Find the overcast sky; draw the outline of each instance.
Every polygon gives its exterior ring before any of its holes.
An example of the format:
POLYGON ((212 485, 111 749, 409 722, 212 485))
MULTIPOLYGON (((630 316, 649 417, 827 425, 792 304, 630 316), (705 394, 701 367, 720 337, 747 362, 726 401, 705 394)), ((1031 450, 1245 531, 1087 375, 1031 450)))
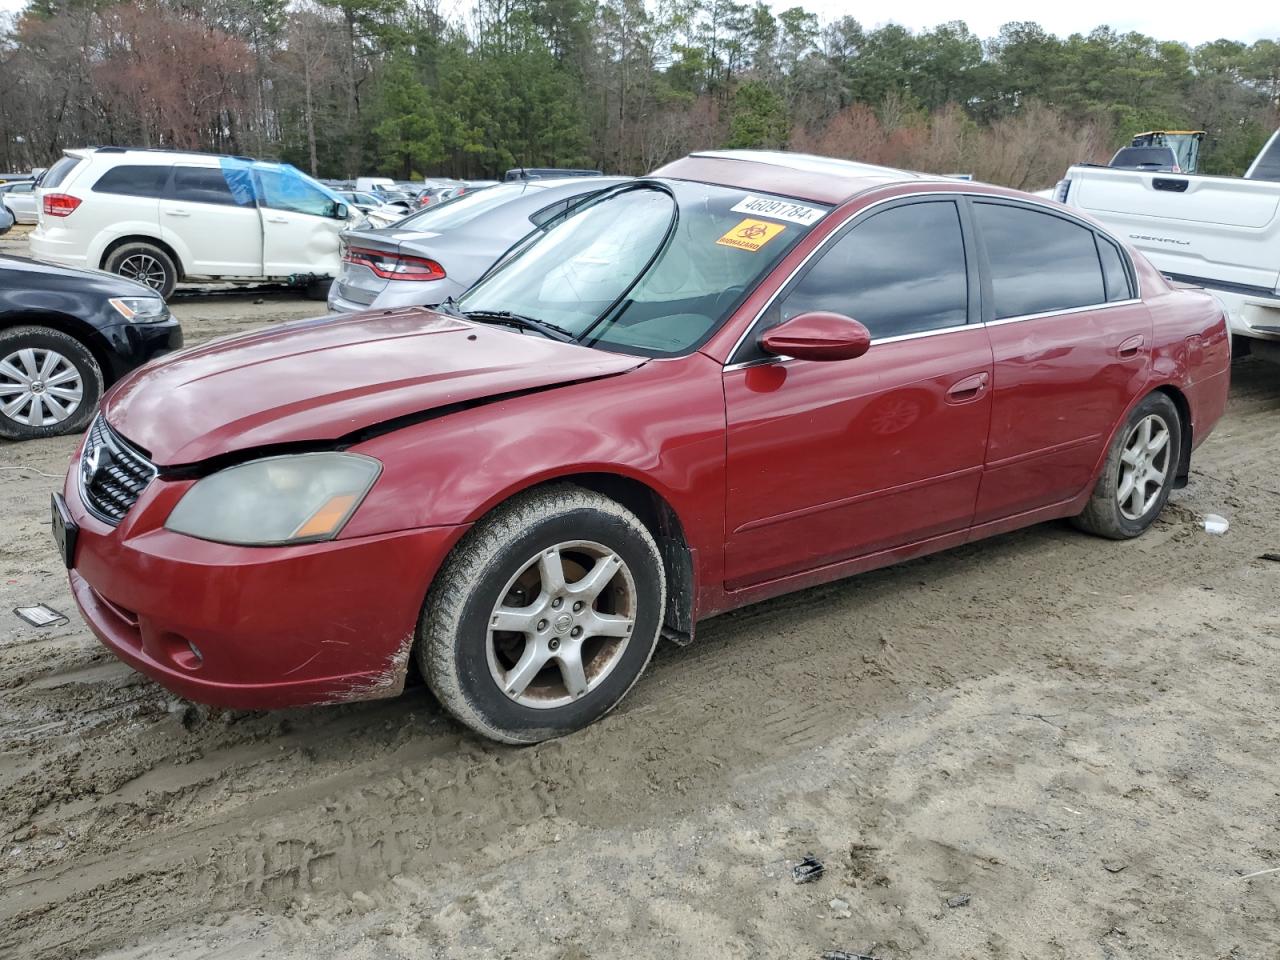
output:
MULTIPOLYGON (((1266 0, 1166 0, 1159 2, 1117 2, 1113 0, 1062 0, 1053 4, 1030 4, 1023 0, 984 0, 982 4, 959 7, 951 0, 897 0, 893 3, 852 4, 847 0, 772 0, 775 11, 799 4, 817 13, 826 22, 848 12, 867 26, 876 26, 890 19, 913 29, 925 28, 954 19, 964 19, 976 34, 984 38, 994 36, 1004 23, 1015 20, 1033 20, 1062 37, 1074 32, 1087 32, 1102 23, 1123 31, 1136 30, 1161 39, 1182 41, 1193 45, 1222 37, 1248 42, 1264 37, 1280 39, 1280 4, 1266 0)), ((24 0, 0 0, 0 10, 15 10, 24 5, 24 0)))

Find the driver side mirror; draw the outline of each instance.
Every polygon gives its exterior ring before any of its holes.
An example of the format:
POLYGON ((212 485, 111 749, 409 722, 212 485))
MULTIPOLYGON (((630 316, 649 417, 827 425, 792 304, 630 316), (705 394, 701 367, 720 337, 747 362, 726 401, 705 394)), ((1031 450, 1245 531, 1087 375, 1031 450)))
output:
POLYGON ((759 339, 759 345, 765 352, 775 355, 815 361, 831 361, 853 359, 866 353, 871 343, 871 334, 865 326, 852 318, 832 312, 813 311, 799 314, 767 330, 759 339))
POLYGON ((333 217, 339 220, 344 220, 348 219, 350 211, 347 205, 343 203, 335 203, 333 217))

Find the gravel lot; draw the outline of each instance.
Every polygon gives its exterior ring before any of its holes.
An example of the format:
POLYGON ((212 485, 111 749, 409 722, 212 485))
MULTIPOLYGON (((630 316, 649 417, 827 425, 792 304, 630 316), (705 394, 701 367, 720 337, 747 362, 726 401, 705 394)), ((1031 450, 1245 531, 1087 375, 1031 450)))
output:
MULTIPOLYGON (((816 958, 832 948, 884 958, 1274 958, 1280 938, 1280 872, 1244 876, 1280 866, 1280 739, 1274 717, 1280 676, 1280 564, 1259 557, 1280 549, 1280 369, 1247 360, 1237 365, 1229 415, 1193 462, 1193 479, 1140 541, 1112 544, 1052 523, 710 620, 691 648, 662 648, 625 705, 591 730, 564 740, 517 751, 476 740, 445 719, 420 684, 393 701, 267 714, 205 710, 178 701, 107 656, 79 620, 48 536, 48 501, 75 443, 71 438, 0 448, 0 957, 375 958, 469 957, 568 960, 596 957, 816 958), (33 601, 70 613, 71 623, 39 631, 8 612, 33 601), (817 882, 795 885, 790 865, 810 852, 827 865, 817 882), (1201 519, 1211 511, 1231 519, 1226 536, 1208 536, 1201 519)), ((318 305, 277 294, 177 298, 188 341, 314 314, 318 305)), ((21 250, 22 235, 0 241, 0 249, 21 250)))

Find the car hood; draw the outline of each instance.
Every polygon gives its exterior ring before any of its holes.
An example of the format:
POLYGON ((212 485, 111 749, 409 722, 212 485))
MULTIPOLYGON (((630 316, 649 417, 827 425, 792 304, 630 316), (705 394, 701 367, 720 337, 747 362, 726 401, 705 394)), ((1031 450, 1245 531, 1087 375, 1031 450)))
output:
POLYGON ((361 313, 299 322, 215 341, 170 355, 144 367, 117 385, 103 402, 102 413, 113 428, 164 467, 192 464, 253 448, 337 440, 390 421, 499 396, 622 373, 644 364, 644 358, 610 353, 491 325, 477 324, 419 308, 391 312, 361 313))
POLYGON ((104 271, 60 266, 11 255, 0 255, 0 272, 11 272, 17 276, 12 278, 15 285, 20 284, 30 287, 44 289, 51 287, 65 289, 70 281, 75 281, 81 290, 94 290, 108 297, 119 297, 158 296, 157 291, 142 284, 104 271))

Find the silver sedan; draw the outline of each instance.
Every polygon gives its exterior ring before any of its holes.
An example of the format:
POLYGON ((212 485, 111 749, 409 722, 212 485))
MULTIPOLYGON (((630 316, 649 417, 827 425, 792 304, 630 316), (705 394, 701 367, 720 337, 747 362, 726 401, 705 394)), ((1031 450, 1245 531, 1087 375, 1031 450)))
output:
POLYGON ((37 222, 37 201, 35 191, 35 185, 33 181, 19 181, 0 185, 0 204, 7 208, 18 223, 33 224, 37 222))
POLYGON ((426 209, 383 229, 351 229, 342 233, 342 268, 330 290, 327 307, 336 313, 381 308, 438 304, 465 291, 516 243, 586 199, 629 178, 593 177, 538 180, 502 184, 470 193, 426 209))

